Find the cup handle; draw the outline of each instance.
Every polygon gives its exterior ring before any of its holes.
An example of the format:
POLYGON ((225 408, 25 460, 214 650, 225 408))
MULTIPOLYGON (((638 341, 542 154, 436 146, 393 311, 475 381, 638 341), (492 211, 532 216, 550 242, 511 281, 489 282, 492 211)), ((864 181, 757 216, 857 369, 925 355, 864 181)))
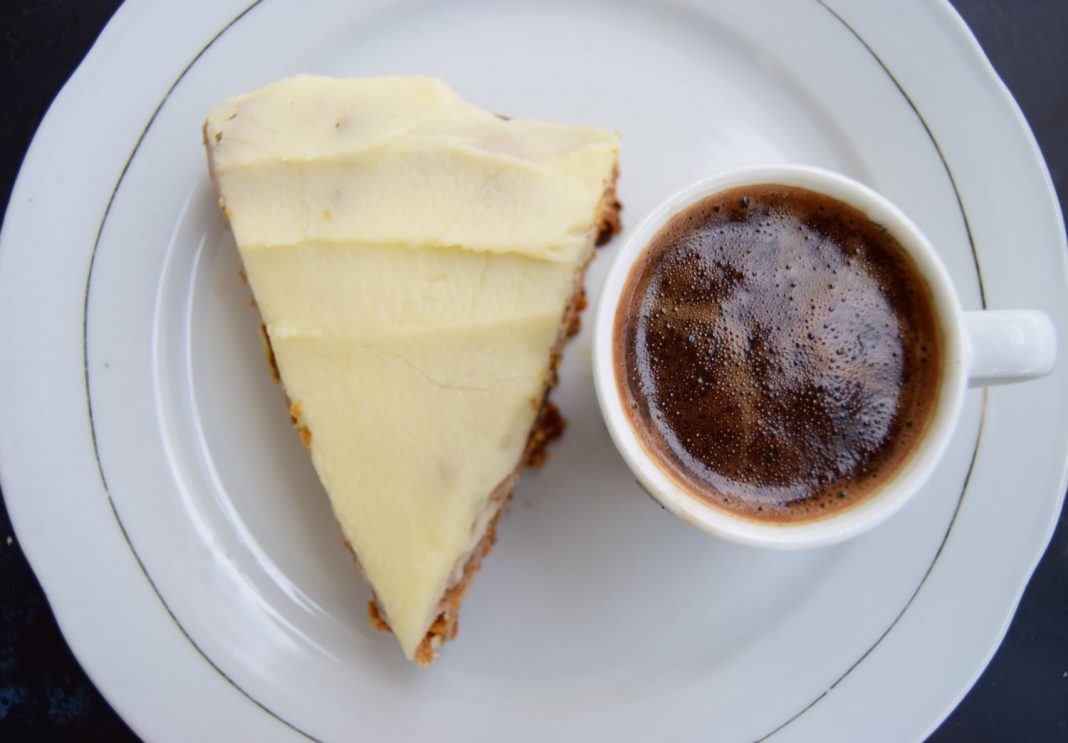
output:
POLYGON ((988 310, 963 313, 967 350, 969 387, 977 387, 1002 384, 1038 378, 1049 374, 1054 366, 1057 350, 1057 337, 1052 321, 1045 313, 1035 310, 988 310))

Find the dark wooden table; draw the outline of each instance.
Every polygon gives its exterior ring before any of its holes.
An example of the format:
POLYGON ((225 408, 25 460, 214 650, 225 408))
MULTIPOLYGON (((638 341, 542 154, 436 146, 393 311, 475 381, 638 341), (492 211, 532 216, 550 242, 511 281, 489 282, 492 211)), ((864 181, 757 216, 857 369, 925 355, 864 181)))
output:
MULTIPOLYGON (((936 741, 1039 741, 1068 740, 1068 519, 1063 512, 1054 539, 1033 577, 1006 638, 987 670, 959 707, 931 738, 936 741)), ((135 738, 93 687, 63 641, 44 597, 16 542, 5 510, 0 509, 0 740, 127 740, 135 738)), ((84 55, 119 3, 114 0, 1 0, 0 5, 0 75, 5 101, 0 110, 0 174, 5 208, 12 183, 34 131, 53 97, 84 55)), ((1064 175, 1068 168, 1068 0, 953 0, 1023 109, 1041 145, 1058 190, 1062 211, 1067 211, 1064 175)))

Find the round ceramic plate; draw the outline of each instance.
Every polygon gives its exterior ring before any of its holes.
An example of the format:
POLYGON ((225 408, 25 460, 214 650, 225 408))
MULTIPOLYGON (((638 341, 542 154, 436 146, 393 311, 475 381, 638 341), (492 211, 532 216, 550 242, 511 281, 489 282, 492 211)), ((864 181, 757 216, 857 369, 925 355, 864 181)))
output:
MULTIPOLYGON (((237 256, 215 207, 200 141, 199 122, 228 96, 299 71, 340 75, 433 74, 492 112, 603 126, 623 133, 621 196, 629 225, 668 192, 729 166, 757 162, 809 162, 857 177, 897 202, 938 246, 967 308, 1038 307, 1068 330, 1065 236, 1049 180, 1027 125, 960 20, 946 4, 795 1, 454 3, 263 0, 253 3, 126 2, 50 110, 26 159, 5 221, 1 254, 0 464, 10 515, 69 642, 94 681, 138 733, 153 740, 443 739, 448 740, 896 740, 921 738, 940 721, 972 683, 996 647, 1049 536, 1064 492, 1068 435, 1068 370, 1028 385, 971 392, 952 447, 926 490, 888 524, 846 545, 802 553, 764 552, 717 542, 664 513, 641 494, 603 429, 593 394, 588 331, 569 345, 554 398, 571 422, 546 468, 526 474, 492 554, 464 604, 460 636, 428 671, 407 664, 390 636, 372 631, 363 608, 369 595, 341 544, 328 505, 260 355, 257 314, 236 275, 237 256)), ((591 268, 588 285, 594 300, 614 248, 608 246, 591 268)))

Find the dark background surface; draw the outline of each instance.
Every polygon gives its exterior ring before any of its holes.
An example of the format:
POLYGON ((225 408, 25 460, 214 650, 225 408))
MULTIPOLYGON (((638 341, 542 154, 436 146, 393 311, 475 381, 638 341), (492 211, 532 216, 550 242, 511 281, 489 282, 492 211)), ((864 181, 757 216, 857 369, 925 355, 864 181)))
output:
MULTIPOLYGON (((1057 531, 1027 590, 1004 643, 975 687, 932 737, 932 741, 1031 741, 1068 740, 1068 517, 1062 512, 1057 531)), ((97 692, 64 644, 45 598, 15 540, 5 509, 0 508, 0 740, 129 740, 135 738, 97 692)), ((0 106, 0 183, 5 205, 26 148, 49 104, 119 4, 114 0, 0 0, 0 88, 5 100, 0 106)), ((1064 212, 1066 203, 1064 175, 1068 167, 1068 0, 953 0, 1023 109, 1039 141, 1053 177, 1064 212)))

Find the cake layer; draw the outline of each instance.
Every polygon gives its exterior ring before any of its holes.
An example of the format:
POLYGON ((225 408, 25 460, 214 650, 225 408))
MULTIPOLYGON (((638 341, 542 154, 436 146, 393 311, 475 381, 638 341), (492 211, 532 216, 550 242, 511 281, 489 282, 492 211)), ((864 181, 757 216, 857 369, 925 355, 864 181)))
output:
POLYGON ((411 654, 436 615, 438 603, 459 557, 467 551, 485 498, 515 468, 540 405, 548 364, 547 350, 557 333, 559 317, 546 317, 519 323, 416 334, 369 343, 326 338, 272 335, 271 341, 277 364, 289 395, 311 435, 311 456, 348 541, 352 544, 401 645, 411 654))
POLYGON ((616 137, 596 129, 517 120, 505 122, 478 109, 457 103, 445 95, 410 96, 412 87, 423 94, 430 83, 423 79, 393 78, 401 100, 398 111, 376 111, 364 122, 364 111, 380 103, 381 81, 365 87, 348 80, 343 90, 316 105, 324 109, 314 116, 305 110, 296 118, 292 111, 324 96, 321 80, 303 76, 269 86, 211 114, 204 128, 209 147, 214 142, 214 170, 237 242, 247 251, 259 246, 290 245, 307 241, 354 241, 397 245, 459 247, 491 252, 514 252, 546 260, 575 263, 584 247, 594 207, 602 195, 617 152, 616 137), (406 114, 414 123, 404 127, 397 123, 406 114), (428 107, 416 115, 416 98, 428 107), (303 89, 310 83, 316 90, 315 96, 303 89))
POLYGON ((257 295, 264 321, 272 333, 302 333, 367 338, 490 323, 502 324, 542 316, 558 318, 574 287, 574 266, 511 254, 503 255, 449 248, 403 248, 347 242, 335 243, 310 242, 286 248, 244 250, 244 267, 257 295), (406 277, 404 281, 394 280, 398 274, 406 277))

